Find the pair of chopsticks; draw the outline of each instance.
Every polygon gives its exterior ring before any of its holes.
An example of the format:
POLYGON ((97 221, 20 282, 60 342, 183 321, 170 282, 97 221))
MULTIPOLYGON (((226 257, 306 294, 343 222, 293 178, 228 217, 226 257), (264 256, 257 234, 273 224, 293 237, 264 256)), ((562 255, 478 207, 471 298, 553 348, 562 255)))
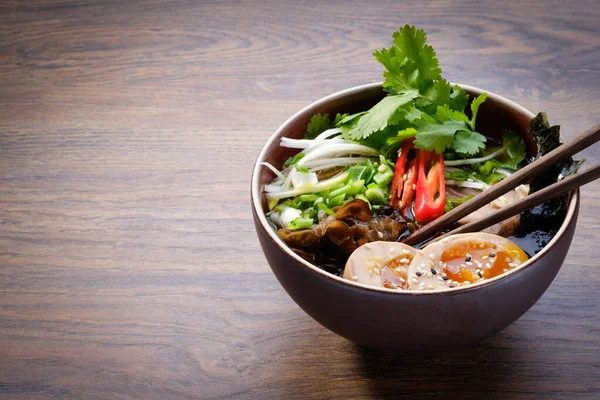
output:
MULTIPOLYGON (((600 140, 600 123, 573 139, 519 170, 507 178, 501 181, 435 220, 414 232, 405 239, 404 243, 410 244, 419 243, 432 236, 447 229, 466 216, 520 185, 528 182, 537 175, 542 174, 550 167, 588 147, 600 140)), ((600 174, 600 164, 561 180, 489 215, 477 221, 463 225, 441 236, 435 237, 433 242, 452 234, 479 231, 518 214, 546 201, 557 197, 599 178, 600 174)))

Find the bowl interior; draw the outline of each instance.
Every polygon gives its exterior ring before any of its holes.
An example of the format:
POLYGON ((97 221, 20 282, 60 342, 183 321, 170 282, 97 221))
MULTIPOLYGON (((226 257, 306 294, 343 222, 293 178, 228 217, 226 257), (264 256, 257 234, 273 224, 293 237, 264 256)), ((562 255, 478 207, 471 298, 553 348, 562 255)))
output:
MULTIPOLYGON (((272 239, 292 257, 316 272, 348 284, 362 287, 369 290, 388 291, 399 294, 435 293, 439 291, 406 291, 400 292, 382 288, 375 288, 334 276, 306 261, 292 251, 270 228, 265 215, 267 209, 266 200, 263 194, 263 187, 274 179, 274 173, 267 168, 261 167, 260 162, 267 162, 280 169, 288 158, 296 154, 299 150, 280 147, 279 142, 282 137, 303 138, 306 126, 314 113, 328 113, 332 115, 339 113, 353 113, 367 110, 385 96, 381 83, 374 83, 345 90, 326 97, 306 107, 287 120, 269 139, 257 159, 252 178, 252 202, 261 224, 269 232, 272 239)), ((503 130, 510 129, 519 132, 524 138, 529 156, 537 153, 536 145, 528 131, 529 124, 534 114, 520 105, 486 90, 488 97, 478 111, 477 122, 478 130, 493 138, 500 137, 503 130)), ((508 275, 521 270, 541 256, 546 248, 552 246, 573 217, 577 200, 577 194, 572 197, 566 217, 559 231, 545 248, 520 267, 500 276, 465 287, 456 288, 451 291, 471 290, 479 286, 486 285, 508 275)), ((485 91, 474 87, 459 84, 472 98, 485 91)))

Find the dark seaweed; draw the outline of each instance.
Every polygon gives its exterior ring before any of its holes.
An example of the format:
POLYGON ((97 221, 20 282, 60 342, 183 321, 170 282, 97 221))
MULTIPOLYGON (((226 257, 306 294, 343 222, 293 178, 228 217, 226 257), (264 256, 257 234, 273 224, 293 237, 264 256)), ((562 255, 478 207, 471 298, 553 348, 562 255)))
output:
MULTIPOLYGON (((520 219, 520 228, 517 236, 523 237, 529 233, 534 232, 540 229, 550 231, 558 229, 565 217, 570 195, 566 194, 562 196, 543 203, 521 214, 520 219)), ((560 125, 550 126, 547 119, 546 113, 542 111, 533 118, 530 124, 529 130, 536 144, 538 152, 536 156, 532 157, 527 161, 532 162, 555 149, 561 145, 560 136, 560 125)), ((533 193, 554 183, 559 180, 576 172, 579 168, 583 161, 574 161, 571 157, 563 162, 555 166, 551 167, 542 174, 537 175, 530 183, 530 193, 533 193)))

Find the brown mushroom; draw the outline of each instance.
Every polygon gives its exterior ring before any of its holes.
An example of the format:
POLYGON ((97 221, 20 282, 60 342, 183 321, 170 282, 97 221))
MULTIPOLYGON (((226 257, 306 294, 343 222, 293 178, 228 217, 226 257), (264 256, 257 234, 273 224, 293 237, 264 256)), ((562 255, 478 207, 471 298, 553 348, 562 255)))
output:
POLYGON ((342 243, 350 238, 351 234, 349 227, 342 221, 338 220, 334 220, 329 223, 326 229, 326 234, 330 241, 337 245, 341 245, 342 243))
POLYGON ((334 217, 335 219, 340 220, 347 218, 352 218, 357 219, 363 221, 369 221, 371 218, 371 211, 368 204, 364 201, 359 199, 355 199, 348 202, 343 205, 335 212, 334 217))
POLYGON ((312 229, 294 230, 284 229, 280 229, 276 232, 280 238, 289 245, 293 247, 309 247, 315 245, 320 240, 320 236, 316 235, 312 229))

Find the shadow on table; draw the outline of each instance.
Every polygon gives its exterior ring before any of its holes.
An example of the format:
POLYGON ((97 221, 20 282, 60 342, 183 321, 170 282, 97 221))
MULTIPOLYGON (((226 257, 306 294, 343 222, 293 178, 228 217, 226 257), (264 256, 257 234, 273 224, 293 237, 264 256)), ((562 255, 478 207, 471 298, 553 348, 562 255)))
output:
POLYGON ((359 346, 355 346, 362 377, 366 379, 373 398, 400 398, 428 396, 441 396, 455 399, 466 398, 504 399, 510 391, 514 394, 520 391, 518 387, 522 381, 519 377, 520 346, 504 333, 500 333, 472 347, 451 350, 445 353, 419 356, 411 355, 393 355, 359 346))

